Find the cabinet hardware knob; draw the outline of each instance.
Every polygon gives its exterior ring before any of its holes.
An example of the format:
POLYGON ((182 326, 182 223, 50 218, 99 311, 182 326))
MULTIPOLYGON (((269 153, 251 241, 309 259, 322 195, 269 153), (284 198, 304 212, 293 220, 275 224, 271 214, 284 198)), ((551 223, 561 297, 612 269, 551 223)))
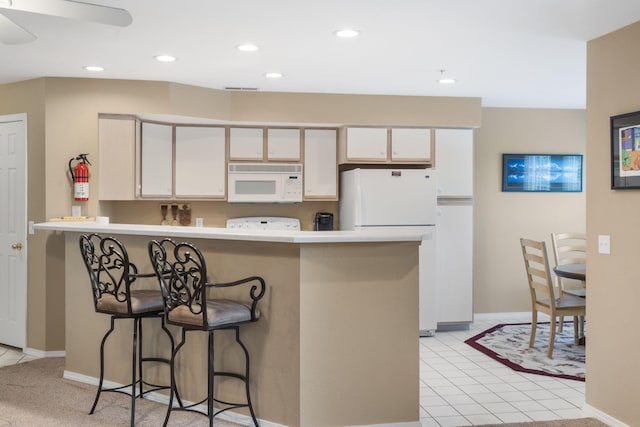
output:
POLYGON ((22 248, 22 244, 20 243, 16 243, 12 245, 11 248, 17 250, 21 250, 22 248))

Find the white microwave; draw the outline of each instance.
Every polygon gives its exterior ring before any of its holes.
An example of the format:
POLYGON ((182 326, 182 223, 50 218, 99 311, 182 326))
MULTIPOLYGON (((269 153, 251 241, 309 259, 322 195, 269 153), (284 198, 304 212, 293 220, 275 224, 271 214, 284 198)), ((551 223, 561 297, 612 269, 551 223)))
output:
POLYGON ((289 203, 302 202, 302 192, 303 168, 301 164, 257 163, 228 163, 228 186, 227 201, 232 202, 273 203, 289 203))

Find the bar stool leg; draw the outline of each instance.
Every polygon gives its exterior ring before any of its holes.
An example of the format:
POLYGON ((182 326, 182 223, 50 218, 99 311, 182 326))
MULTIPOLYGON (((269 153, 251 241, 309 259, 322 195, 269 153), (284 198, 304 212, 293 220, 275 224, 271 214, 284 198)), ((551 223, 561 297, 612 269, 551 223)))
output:
MULTIPOLYGON (((137 348, 140 343, 141 337, 139 329, 140 329, 141 319, 139 318, 134 318, 133 327, 132 352, 132 373, 131 396, 131 408, 130 423, 131 427, 134 427, 135 423, 135 408, 137 379, 136 370, 136 365, 139 365, 140 376, 142 376, 142 367, 141 360, 138 360, 137 355, 137 348)), ((140 379, 140 389, 142 394, 142 382, 140 379)))
POLYGON ((108 337, 114 330, 115 324, 115 320, 113 316, 111 318, 111 324, 110 329, 106 332, 101 341, 100 350, 100 376, 99 380, 98 389, 95 399, 89 414, 93 414, 94 412, 100 397, 102 389, 104 376, 104 346, 106 341, 108 337))
MULTIPOLYGON (((165 333, 168 337, 170 341, 171 350, 170 354, 170 358, 172 357, 175 347, 175 341, 172 334, 166 326, 164 316, 161 316, 161 328, 165 333)), ((175 390, 175 395, 177 400, 180 407, 184 407, 176 385, 175 390)), ((171 360, 169 360, 170 369, 171 367, 171 360)))
POLYGON ((245 387, 246 391, 247 405, 249 409, 255 426, 259 427, 259 424, 257 420, 251 400, 250 393, 250 358, 249 353, 246 347, 240 339, 239 327, 235 327, 236 336, 236 340, 243 350, 245 355, 245 387))
POLYGON ((208 334, 208 392, 207 401, 209 424, 210 427, 213 427, 213 419, 215 415, 214 410, 214 377, 215 373, 214 364, 214 332, 212 329, 208 334))
MULTIPOLYGON (((173 404, 174 395, 177 395, 177 390, 175 378, 175 360, 178 353, 181 348, 185 343, 186 339, 186 332, 184 328, 182 328, 182 333, 181 340, 172 352, 171 356, 170 365, 171 386, 169 399, 167 411, 163 425, 163 427, 167 426, 170 416, 172 410, 173 404)), ((181 408, 183 403, 179 402, 181 406, 181 408)))

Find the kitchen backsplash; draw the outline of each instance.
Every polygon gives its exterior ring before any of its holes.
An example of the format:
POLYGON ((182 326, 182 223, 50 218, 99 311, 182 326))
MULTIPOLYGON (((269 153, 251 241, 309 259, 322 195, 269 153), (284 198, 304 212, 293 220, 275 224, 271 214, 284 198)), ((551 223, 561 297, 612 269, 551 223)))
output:
MULTIPOLYGON (((191 209, 191 226, 195 226, 196 218, 203 218, 204 226, 215 227, 225 227, 227 218, 255 216, 277 216, 299 218, 302 230, 313 230, 313 223, 316 212, 330 212, 334 214, 334 229, 338 230, 338 202, 325 201, 321 202, 308 202, 292 204, 267 204, 263 203, 255 204, 249 203, 231 204, 224 201, 189 201, 175 203, 181 206, 184 202, 189 204, 191 209)), ((165 201, 140 201, 106 202, 102 201, 100 205, 100 211, 105 215, 109 216, 111 223, 160 224, 162 220, 161 205, 172 204, 165 201)), ((170 209, 167 217, 169 225, 171 222, 171 214, 170 209)))

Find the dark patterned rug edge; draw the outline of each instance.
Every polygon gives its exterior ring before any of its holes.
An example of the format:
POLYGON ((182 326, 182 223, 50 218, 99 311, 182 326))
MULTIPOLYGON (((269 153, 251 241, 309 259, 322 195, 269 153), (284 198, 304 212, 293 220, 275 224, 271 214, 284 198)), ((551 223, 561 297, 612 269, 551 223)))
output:
MULTIPOLYGON (((531 322, 524 322, 520 323, 507 323, 499 324, 476 335, 465 340, 465 343, 477 350, 506 366, 516 371, 521 372, 552 377, 585 382, 586 378, 565 374, 555 374, 540 370, 531 369, 525 368, 503 357, 499 354, 477 342, 481 338, 505 326, 510 326, 531 325, 531 322)), ((547 325, 551 322, 538 322, 538 325, 547 325)), ((571 322, 564 322, 569 324, 571 322)))

